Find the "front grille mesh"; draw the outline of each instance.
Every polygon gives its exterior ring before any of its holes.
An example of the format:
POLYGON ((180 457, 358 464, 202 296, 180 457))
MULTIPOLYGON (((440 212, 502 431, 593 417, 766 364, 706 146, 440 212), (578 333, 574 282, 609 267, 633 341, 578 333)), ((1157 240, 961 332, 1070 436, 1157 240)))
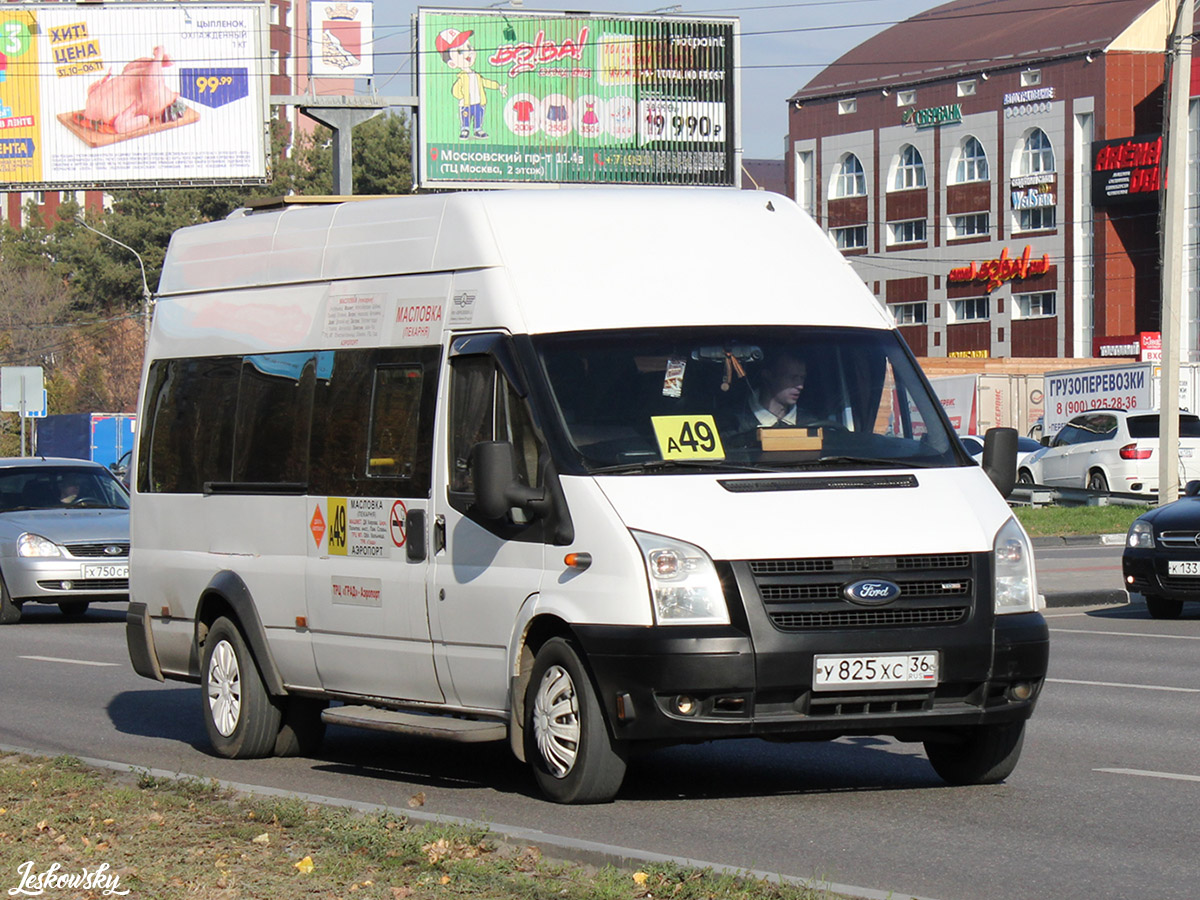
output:
POLYGON ((129 556, 129 542, 113 541, 102 543, 70 544, 64 545, 73 557, 84 558, 99 558, 118 559, 129 556), (121 555, 111 555, 105 552, 107 547, 119 546, 122 550, 121 555))
POLYGON ((812 630, 947 626, 964 623, 970 618, 976 598, 975 586, 986 573, 986 560, 965 554, 923 554, 900 556, 799 558, 795 559, 757 559, 733 564, 746 573, 775 628, 785 632, 812 630), (880 606, 867 606, 847 600, 846 588, 858 581, 876 578, 888 581, 901 588, 898 598, 880 606))
POLYGON ((914 609, 883 609, 793 613, 774 612, 770 613, 771 622, 782 631, 841 628, 864 628, 889 626, 940 625, 957 623, 965 619, 967 611, 964 607, 954 608, 914 609))

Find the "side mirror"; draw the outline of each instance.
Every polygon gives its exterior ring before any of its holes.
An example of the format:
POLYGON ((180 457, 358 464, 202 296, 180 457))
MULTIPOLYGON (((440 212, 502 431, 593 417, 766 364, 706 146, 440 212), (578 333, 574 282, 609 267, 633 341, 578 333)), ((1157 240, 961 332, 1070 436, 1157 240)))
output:
POLYGON ((1043 446, 1050 446, 1052 438, 1050 435, 1043 435, 1040 439, 1039 443, 1043 446))
POLYGON ((1018 433, 1015 428, 992 428, 985 433, 982 467, 1003 498, 1007 498, 1011 493, 1016 482, 1016 470, 1018 433))
POLYGON ((1200 480, 1190 480, 1186 485, 1183 492, 1185 496, 1193 497, 1199 495, 1200 495, 1200 480))
POLYGON ((485 519, 501 519, 514 507, 536 512, 540 511, 544 493, 521 484, 516 477, 513 445, 508 442, 493 441, 478 443, 472 447, 469 463, 474 487, 475 500, 474 507, 485 519))

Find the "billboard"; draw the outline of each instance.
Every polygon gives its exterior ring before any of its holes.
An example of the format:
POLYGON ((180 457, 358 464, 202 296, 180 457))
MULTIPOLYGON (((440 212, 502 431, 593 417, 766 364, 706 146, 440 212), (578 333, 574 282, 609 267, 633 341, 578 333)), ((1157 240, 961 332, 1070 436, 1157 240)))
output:
POLYGON ((1157 202, 1160 190, 1163 139, 1161 135, 1150 134, 1093 143, 1092 204, 1098 208, 1145 200, 1157 202))
POLYGON ((309 9, 310 44, 312 51, 310 74, 315 77, 369 77, 373 75, 373 7, 371 2, 353 2, 321 0, 310 0, 309 9))
POLYGON ((0 6, 0 190, 75 189, 144 185, 260 183, 266 179, 268 97, 265 73, 265 4, 243 3, 222 4, 138 4, 88 5, 7 3, 0 6))
POLYGON ((740 136, 738 96, 739 32, 738 19, 473 10, 421 9, 417 14, 418 180, 423 187, 462 185, 499 186, 521 183, 612 183, 737 185, 740 136))

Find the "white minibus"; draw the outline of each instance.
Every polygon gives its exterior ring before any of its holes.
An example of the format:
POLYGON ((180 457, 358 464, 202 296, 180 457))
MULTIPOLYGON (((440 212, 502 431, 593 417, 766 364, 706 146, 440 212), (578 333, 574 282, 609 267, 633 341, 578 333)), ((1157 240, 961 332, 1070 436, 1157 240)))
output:
POLYGON ((734 189, 625 188, 472 192, 314 204, 281 203, 176 232, 165 260, 143 377, 132 502, 129 652, 138 674, 201 684, 204 722, 214 750, 227 758, 317 753, 327 723, 465 741, 507 740, 554 802, 609 801, 637 750, 729 737, 805 741, 874 734, 923 744, 932 768, 950 784, 999 782, 1013 770, 1047 669, 1048 645, 1029 540, 1002 496, 1014 481, 1015 433, 992 432, 982 468, 963 449, 891 317, 805 212, 779 195, 734 189))

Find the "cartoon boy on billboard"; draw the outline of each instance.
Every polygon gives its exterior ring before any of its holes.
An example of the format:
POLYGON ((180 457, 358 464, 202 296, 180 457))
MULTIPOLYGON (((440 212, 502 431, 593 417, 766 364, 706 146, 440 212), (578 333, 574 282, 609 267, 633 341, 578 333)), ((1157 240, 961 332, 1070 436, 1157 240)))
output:
POLYGON ((487 133, 483 129, 484 114, 487 102, 487 90, 499 90, 502 97, 507 97, 507 86, 486 78, 472 70, 478 53, 469 42, 473 30, 461 31, 452 28, 441 31, 436 38, 436 48, 448 66, 460 72, 454 83, 451 93, 459 102, 461 127, 460 138, 468 138, 473 132, 475 138, 488 138, 487 133))

